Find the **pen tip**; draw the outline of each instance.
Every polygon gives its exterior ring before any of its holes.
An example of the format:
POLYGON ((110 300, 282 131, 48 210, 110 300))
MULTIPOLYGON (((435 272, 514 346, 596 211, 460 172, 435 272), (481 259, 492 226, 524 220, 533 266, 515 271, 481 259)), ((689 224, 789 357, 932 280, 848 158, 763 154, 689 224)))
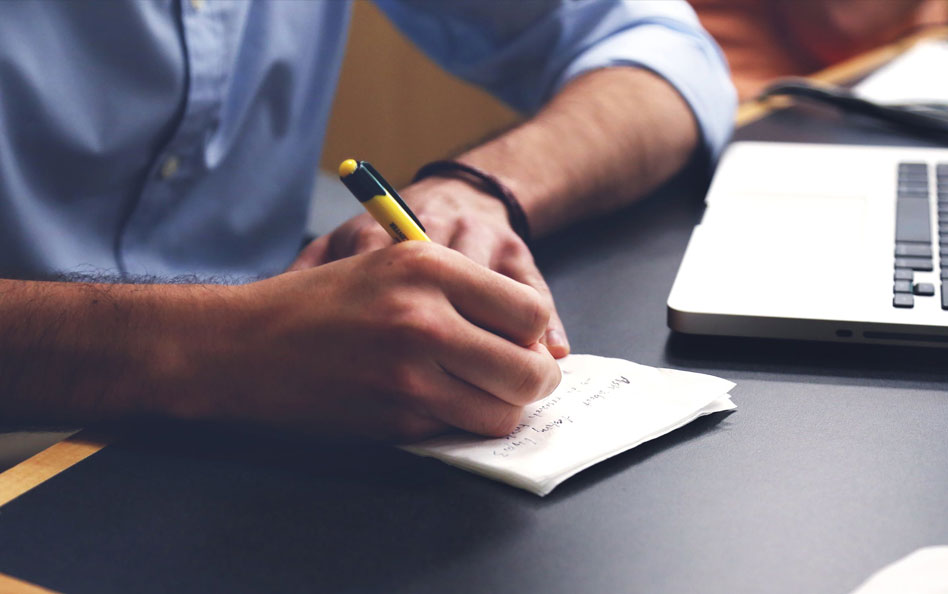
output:
POLYGON ((346 159, 340 164, 339 169, 339 175, 341 178, 352 174, 358 167, 358 163, 353 159, 346 159))

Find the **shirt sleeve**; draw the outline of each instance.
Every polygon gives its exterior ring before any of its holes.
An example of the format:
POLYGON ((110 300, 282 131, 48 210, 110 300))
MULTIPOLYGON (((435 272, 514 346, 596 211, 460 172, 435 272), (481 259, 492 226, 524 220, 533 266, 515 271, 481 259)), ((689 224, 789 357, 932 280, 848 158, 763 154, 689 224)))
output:
POLYGON ((648 69, 667 80, 687 102, 697 122, 706 154, 714 161, 732 133, 736 96, 722 51, 702 28, 692 8, 682 0, 451 0, 375 0, 396 26, 446 70, 485 89, 517 110, 532 113, 568 81, 587 71, 610 66, 627 65, 648 69))

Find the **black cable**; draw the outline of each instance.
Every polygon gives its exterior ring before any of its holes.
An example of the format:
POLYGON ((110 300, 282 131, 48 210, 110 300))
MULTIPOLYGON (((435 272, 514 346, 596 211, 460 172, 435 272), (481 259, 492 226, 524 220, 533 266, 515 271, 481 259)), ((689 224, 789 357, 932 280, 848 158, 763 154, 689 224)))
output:
POLYGON ((867 116, 893 125, 908 132, 929 137, 934 137, 943 142, 948 141, 948 105, 938 104, 920 104, 882 105, 859 97, 846 88, 827 85, 816 85, 804 79, 781 79, 764 89, 757 99, 764 99, 777 96, 787 96, 804 99, 833 106, 844 112, 867 116))

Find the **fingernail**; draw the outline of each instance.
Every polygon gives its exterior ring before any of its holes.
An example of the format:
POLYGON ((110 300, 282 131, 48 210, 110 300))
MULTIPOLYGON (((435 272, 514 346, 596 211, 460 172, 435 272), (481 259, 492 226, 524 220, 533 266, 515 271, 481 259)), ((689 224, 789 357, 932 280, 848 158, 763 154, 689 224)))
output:
POLYGON ((549 329, 546 333, 546 343, 548 347, 558 347, 567 348, 568 344, 565 335, 560 331, 556 329, 549 329))

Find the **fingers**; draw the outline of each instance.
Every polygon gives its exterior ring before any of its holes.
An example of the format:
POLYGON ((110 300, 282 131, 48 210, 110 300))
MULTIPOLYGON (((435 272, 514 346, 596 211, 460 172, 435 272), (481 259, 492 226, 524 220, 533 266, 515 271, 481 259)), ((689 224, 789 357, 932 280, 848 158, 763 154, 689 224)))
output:
POLYGON ((455 309, 465 318, 475 324, 488 329, 519 345, 529 345, 539 340, 546 330, 549 318, 549 308, 536 291, 525 285, 479 265, 457 252, 429 244, 422 246, 408 246, 411 242, 405 242, 403 250, 414 252, 415 260, 409 263, 418 273, 440 287, 455 309))
POLYGON ((314 267, 321 265, 329 261, 329 236, 322 236, 308 244, 298 255, 296 259, 286 271, 296 271, 314 267))
POLYGON ((554 390, 561 378, 559 366, 544 346, 534 342, 530 347, 519 346, 491 333, 459 319, 458 326, 449 330, 445 344, 437 351, 437 360, 445 371, 510 404, 521 406, 546 396, 554 390))
POLYGON ((334 240, 332 247, 332 253, 337 258, 341 258, 356 254, 378 250, 392 245, 393 241, 384 229, 373 219, 367 215, 359 215, 333 233, 334 240))
POLYGON ((310 268, 353 255, 376 250, 392 245, 392 240, 382 228, 367 214, 360 214, 344 223, 329 234, 316 239, 303 249, 287 271, 295 271, 310 268))
POLYGON ((494 252, 498 242, 495 232, 481 225, 472 224, 469 219, 460 219, 457 224, 452 235, 446 245, 468 257, 475 262, 486 267, 490 267, 494 252))
POLYGON ((556 310, 552 294, 546 282, 536 266, 528 248, 522 244, 511 244, 505 253, 501 253, 492 266, 497 271, 511 278, 534 288, 541 296, 549 310, 549 321, 540 342, 546 345, 551 355, 555 358, 562 358, 569 354, 570 348, 563 324, 556 310))
POLYGON ((511 404, 500 399, 483 390, 445 372, 441 369, 432 370, 431 395, 424 399, 424 405, 428 413, 436 419, 450 425, 470 432, 488 436, 499 437, 509 434, 519 421, 522 411, 522 406, 511 404))
POLYGON ((536 342, 547 328, 548 313, 539 295, 533 289, 476 264, 454 251, 437 245, 407 242, 373 255, 373 267, 378 266, 376 278, 387 277, 386 286, 392 287, 401 305, 384 318, 399 328, 399 358, 413 361, 392 375, 398 392, 421 404, 426 413, 447 424, 480 434, 505 436, 519 420, 520 408, 549 394, 560 382, 560 368, 546 348, 536 342), (511 335, 529 341, 527 347, 518 345, 511 335), (405 296, 412 294, 410 311, 404 308, 405 296))
POLYGON ((539 292, 549 308, 550 316, 546 330, 540 340, 555 358, 562 358, 569 354, 570 350, 564 327, 555 309, 553 298, 548 286, 536 266, 529 250, 518 238, 500 238, 493 232, 481 225, 473 224, 467 219, 459 219, 449 245, 452 248, 466 255, 477 263, 490 268, 524 284, 531 286, 539 292))

